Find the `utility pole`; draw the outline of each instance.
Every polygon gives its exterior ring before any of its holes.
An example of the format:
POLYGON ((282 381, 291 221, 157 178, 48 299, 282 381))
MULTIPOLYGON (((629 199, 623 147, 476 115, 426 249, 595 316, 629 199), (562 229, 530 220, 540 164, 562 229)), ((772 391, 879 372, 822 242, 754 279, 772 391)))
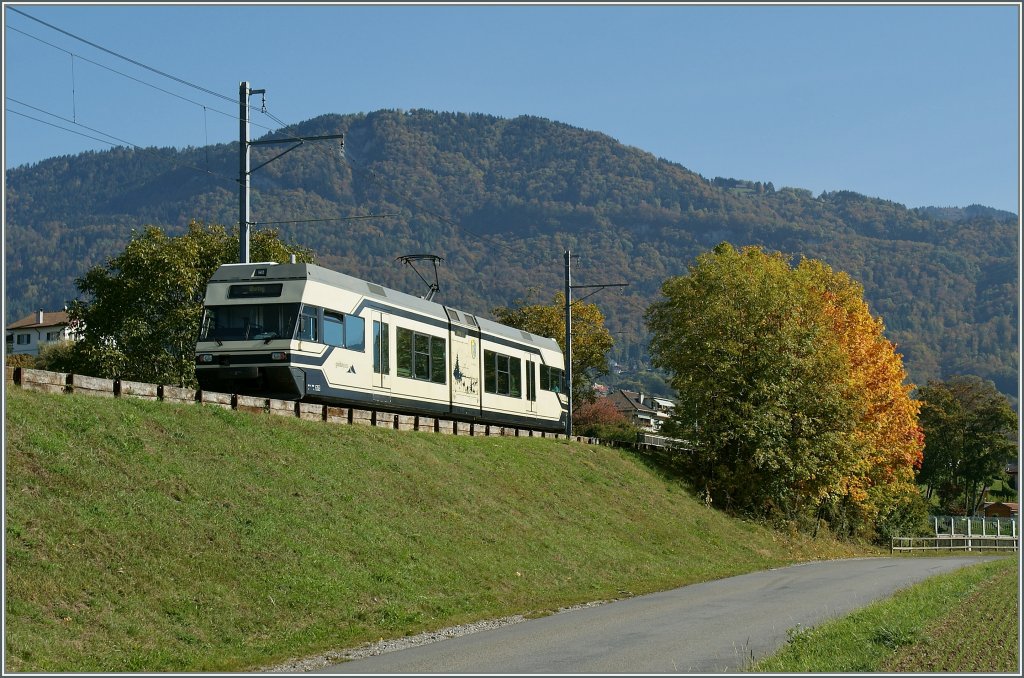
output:
POLYGON ((254 141, 250 141, 249 99, 252 94, 265 95, 266 89, 250 89, 248 81, 242 81, 239 88, 239 135, 240 143, 239 176, 240 191, 239 200, 239 263, 250 263, 250 232, 252 224, 250 220, 250 178, 252 173, 298 147, 307 141, 314 141, 334 139, 344 139, 342 134, 305 137, 293 137, 254 141), (253 145, 283 144, 283 143, 294 143, 294 145, 254 168, 250 168, 250 150, 253 145))
POLYGON ((571 281, 571 250, 566 250, 564 254, 565 286, 565 349, 564 353, 565 361, 565 376, 568 405, 568 410, 566 422, 566 436, 572 436, 573 391, 572 354, 572 321, 571 312, 572 300, 571 295, 573 289, 597 288, 591 294, 608 287, 624 287, 629 283, 622 283, 572 286, 571 281))
POLYGON ((564 374, 566 383, 565 387, 567 395, 568 407, 566 422, 566 436, 572 436, 573 397, 572 380, 572 342, 571 293, 572 289, 571 280, 571 252, 567 249, 564 254, 565 280, 565 369, 564 374))

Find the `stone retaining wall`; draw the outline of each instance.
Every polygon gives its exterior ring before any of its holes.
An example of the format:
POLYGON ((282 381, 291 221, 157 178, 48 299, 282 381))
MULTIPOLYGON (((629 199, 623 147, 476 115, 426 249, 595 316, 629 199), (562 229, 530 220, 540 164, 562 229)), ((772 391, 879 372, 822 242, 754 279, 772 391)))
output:
MULTIPOLYGON (((435 432, 443 434, 466 436, 543 437, 566 440, 565 434, 539 431, 514 427, 482 424, 424 416, 398 414, 393 412, 340 407, 198 390, 167 385, 159 385, 116 379, 107 379, 19 367, 5 367, 5 386, 16 385, 24 389, 53 393, 72 393, 114 398, 126 397, 182 404, 197 404, 253 413, 264 413, 339 424, 358 424, 407 431, 435 432)), ((590 444, 601 444, 598 439, 580 436, 572 436, 573 441, 590 444)))

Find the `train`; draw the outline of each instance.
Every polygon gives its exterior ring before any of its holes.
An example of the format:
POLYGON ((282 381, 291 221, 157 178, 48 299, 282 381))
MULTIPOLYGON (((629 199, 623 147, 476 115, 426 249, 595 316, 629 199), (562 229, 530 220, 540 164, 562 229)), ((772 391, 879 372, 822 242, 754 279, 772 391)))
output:
POLYGON ((311 263, 256 262, 220 265, 207 284, 195 355, 196 376, 202 390, 416 414, 468 422, 564 433, 569 402, 565 390, 564 356, 556 341, 311 263))

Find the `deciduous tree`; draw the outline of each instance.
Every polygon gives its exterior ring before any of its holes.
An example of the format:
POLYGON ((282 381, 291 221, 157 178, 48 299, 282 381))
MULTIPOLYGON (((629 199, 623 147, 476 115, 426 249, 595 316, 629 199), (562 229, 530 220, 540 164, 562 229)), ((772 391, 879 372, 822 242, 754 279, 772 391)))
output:
POLYGON ((937 491, 942 508, 951 513, 972 514, 978 507, 989 484, 999 476, 1005 462, 1016 457, 1018 452, 1016 440, 1018 418, 1004 395, 998 392, 993 383, 974 376, 960 376, 944 381, 930 381, 917 393, 922 402, 921 418, 925 439, 924 457, 917 481, 925 485, 928 499, 937 491))
POLYGON ((726 242, 696 260, 687 275, 667 280, 662 288, 665 299, 648 310, 655 364, 670 371, 679 400, 669 434, 687 442, 679 458, 698 488, 718 503, 761 514, 825 518, 836 531, 883 538, 921 519, 923 505, 912 478, 921 460, 922 438, 918 422, 918 403, 912 399, 900 356, 884 334, 884 322, 870 313, 858 282, 818 261, 804 258, 795 269, 783 255, 748 246, 738 251, 726 242))
POLYGON ((655 365, 670 371, 678 401, 670 435, 685 440, 689 449, 678 456, 697 488, 719 505, 750 512, 791 518, 841 491, 841 483, 855 462, 854 423, 860 413, 845 393, 850 369, 825 314, 825 300, 795 276, 784 257, 750 246, 738 251, 726 242, 698 258, 686 275, 668 279, 661 288, 665 299, 652 305, 646 315, 652 333, 651 352, 655 365))
MULTIPOLYGON (((193 222, 186 233, 178 237, 168 237, 159 227, 151 226, 134 235, 123 251, 102 266, 96 266, 76 281, 77 289, 87 298, 74 301, 69 307, 69 320, 82 326, 81 337, 64 358, 63 369, 89 375, 188 386, 195 385, 194 352, 206 283, 220 264, 237 261, 238 237, 221 226, 193 222)), ((300 261, 312 261, 312 254, 306 249, 283 244, 274 230, 262 229, 252 234, 251 251, 254 260, 286 262, 293 253, 300 261)))

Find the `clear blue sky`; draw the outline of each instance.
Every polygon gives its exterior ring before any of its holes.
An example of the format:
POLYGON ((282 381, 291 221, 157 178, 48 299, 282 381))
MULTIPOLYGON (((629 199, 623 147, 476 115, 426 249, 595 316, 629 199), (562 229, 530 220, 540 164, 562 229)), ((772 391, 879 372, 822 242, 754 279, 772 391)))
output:
MULTIPOLYGON (((908 205, 964 206, 976 203, 1020 213, 1020 5, 894 5, 542 6, 163 5, 145 4, 122 6, 4 3, 4 167, 111 146, 24 117, 15 111, 93 136, 110 135, 139 146, 196 146, 237 140, 238 82, 266 89, 267 111, 291 124, 327 113, 358 113, 390 108, 475 112, 507 117, 530 114, 601 132, 704 175, 766 181, 813 191, 848 189, 908 205), (225 96, 218 98, 136 66, 11 11, 13 7, 145 65, 225 96), (196 102, 192 104, 90 63, 96 62, 196 102)), ((276 129, 276 123, 256 113, 252 121, 276 129)))

